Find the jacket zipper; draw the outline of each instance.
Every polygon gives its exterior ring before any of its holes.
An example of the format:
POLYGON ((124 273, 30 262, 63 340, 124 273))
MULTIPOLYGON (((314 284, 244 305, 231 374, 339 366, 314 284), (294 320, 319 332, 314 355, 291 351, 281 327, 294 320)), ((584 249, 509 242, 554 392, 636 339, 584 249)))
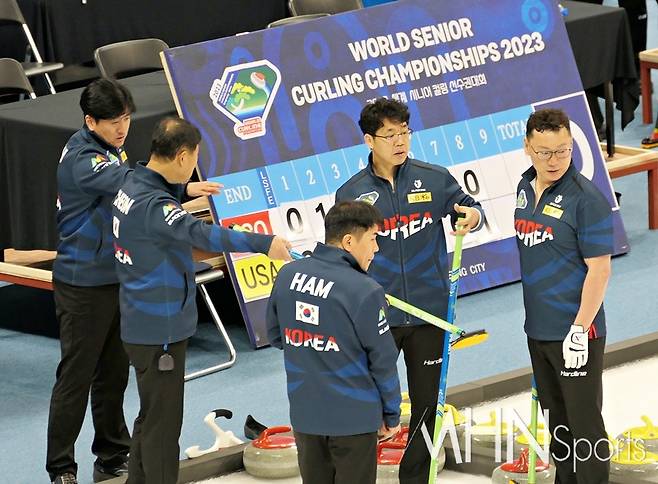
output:
MULTIPOLYGON (((404 257, 402 233, 400 229, 401 220, 400 215, 400 210, 399 189, 397 193, 396 190, 388 181, 385 181, 388 189, 394 211, 396 214, 396 227, 398 231, 396 235, 398 243, 400 262, 401 275, 402 281, 403 298, 406 302, 408 299, 408 292, 405 271, 405 261, 404 257)), ((405 315, 405 323, 409 324, 409 320, 405 315)), ((396 184, 397 186, 397 179, 396 184)))

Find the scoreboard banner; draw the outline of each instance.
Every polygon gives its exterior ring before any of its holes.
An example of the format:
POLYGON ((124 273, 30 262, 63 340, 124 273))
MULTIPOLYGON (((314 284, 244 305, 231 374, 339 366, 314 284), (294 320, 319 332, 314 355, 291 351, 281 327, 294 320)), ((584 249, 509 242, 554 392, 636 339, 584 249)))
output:
MULTIPOLYGON (((258 233, 275 233, 289 239, 296 251, 307 252, 324 239, 323 217, 334 202, 335 190, 366 165, 368 152, 357 123, 363 104, 383 95, 407 103, 411 114, 411 157, 448 168, 466 192, 481 202, 488 218, 485 228, 464 238, 462 294, 514 281, 520 277, 513 218, 516 185, 530 162, 523 152, 524 125, 531 111, 546 107, 558 107, 569 113, 574 141, 573 163, 605 194, 615 214, 615 253, 628 251, 627 239, 558 6, 555 0, 465 0, 456 2, 433 0, 403 0, 296 24, 167 50, 162 54, 180 114, 203 132, 199 163, 200 177, 224 184, 222 193, 211 198, 214 220, 225 226, 236 222, 258 233)), ((226 259, 253 345, 267 345, 264 322, 267 297, 281 264, 261 255, 232 253, 226 259)), ((403 221, 401 228, 383 226, 383 230, 412 231, 415 221, 403 221)), ((448 249, 452 250, 452 238, 447 236, 448 249)))

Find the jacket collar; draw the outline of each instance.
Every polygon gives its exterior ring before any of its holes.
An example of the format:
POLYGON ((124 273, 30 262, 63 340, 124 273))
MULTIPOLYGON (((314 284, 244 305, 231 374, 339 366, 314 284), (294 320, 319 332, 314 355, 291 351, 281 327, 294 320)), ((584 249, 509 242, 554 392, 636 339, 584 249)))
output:
POLYGON ((135 167, 135 175, 140 182, 152 188, 163 190, 176 197, 179 191, 180 184, 171 184, 159 173, 151 169, 146 166, 147 162, 145 161, 139 161, 135 167))
MULTIPOLYGON (((374 172, 373 155, 371 151, 368 156, 368 164, 367 168, 370 175, 375 178, 383 181, 387 181, 382 178, 374 172)), ((399 167, 395 175, 394 179, 397 185, 398 180, 404 173, 406 171, 409 164, 409 158, 407 157, 403 163, 399 167)))
POLYGON ((356 270, 365 274, 366 273, 359 265, 355 258, 349 253, 341 248, 325 244, 318 242, 314 251, 313 252, 313 257, 320 260, 336 265, 348 266, 356 270))
POLYGON ((83 127, 83 135, 87 142, 93 142, 99 145, 102 149, 119 153, 122 151, 123 147, 117 148, 111 145, 106 142, 99 136, 88 128, 86 124, 83 127))
MULTIPOLYGON (((552 190, 560 186, 567 180, 571 179, 578 174, 578 170, 574 167, 573 161, 571 161, 569 167, 562 177, 550 186, 548 190, 552 190)), ((522 178, 529 183, 536 178, 537 174, 536 169, 532 166, 522 174, 522 178)))

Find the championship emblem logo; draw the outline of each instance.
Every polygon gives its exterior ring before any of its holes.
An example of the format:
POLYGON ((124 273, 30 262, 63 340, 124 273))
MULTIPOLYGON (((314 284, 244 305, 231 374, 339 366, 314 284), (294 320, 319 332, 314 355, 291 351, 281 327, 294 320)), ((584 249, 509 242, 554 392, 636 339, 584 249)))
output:
POLYGON ((266 120, 281 81, 281 76, 278 68, 265 59, 226 68, 223 73, 221 79, 215 79, 210 90, 209 95, 214 106, 221 112, 234 122, 234 134, 244 140, 262 136, 266 134, 266 120))

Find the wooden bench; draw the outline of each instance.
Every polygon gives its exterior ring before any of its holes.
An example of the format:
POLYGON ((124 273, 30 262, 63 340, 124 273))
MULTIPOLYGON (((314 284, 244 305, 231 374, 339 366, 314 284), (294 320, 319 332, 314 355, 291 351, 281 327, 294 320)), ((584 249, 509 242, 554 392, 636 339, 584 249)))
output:
MULTIPOLYGON (((41 289, 52 290, 52 265, 56 255, 56 251, 39 250, 21 251, 10 249, 6 249, 0 255, 0 281, 41 289)), ((205 221, 212 221, 208 201, 204 196, 185 203, 184 207, 188 212, 205 221)), ((200 251, 195 249, 193 253, 195 261, 210 264, 213 268, 226 270, 226 264, 223 255, 200 251)))
POLYGON ((617 178, 646 171, 648 174, 648 217, 649 227, 652 231, 658 229, 658 151, 648 150, 624 146, 616 145, 615 154, 611 157, 605 157, 606 161, 606 165, 611 178, 617 178))
POLYGON ((652 94, 651 69, 658 69, 658 48, 646 50, 639 53, 640 65, 640 76, 642 99, 642 104, 643 124, 653 123, 652 108, 652 94))

